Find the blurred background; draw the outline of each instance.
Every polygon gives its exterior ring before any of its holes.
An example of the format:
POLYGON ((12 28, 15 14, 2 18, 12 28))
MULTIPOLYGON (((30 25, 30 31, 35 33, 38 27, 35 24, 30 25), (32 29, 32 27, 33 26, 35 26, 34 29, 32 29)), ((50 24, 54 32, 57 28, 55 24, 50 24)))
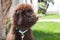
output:
POLYGON ((35 25, 34 24, 32 28, 31 28, 33 32, 34 38, 34 40, 60 40, 60 0, 0 0, 0 40, 5 40, 7 34, 10 28, 10 24, 11 26, 10 21, 12 13, 12 11, 13 11, 15 6, 18 4, 27 3, 33 6, 34 11, 38 16, 39 14, 39 19, 35 25))

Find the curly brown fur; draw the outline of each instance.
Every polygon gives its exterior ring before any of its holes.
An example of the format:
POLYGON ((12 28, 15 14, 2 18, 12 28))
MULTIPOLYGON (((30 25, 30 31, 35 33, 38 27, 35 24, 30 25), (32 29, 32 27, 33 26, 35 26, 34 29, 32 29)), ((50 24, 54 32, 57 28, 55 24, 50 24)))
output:
POLYGON ((11 22, 11 27, 9 33, 8 32, 6 40, 21 40, 21 33, 20 35, 19 30, 25 31, 24 30, 28 29, 28 31, 23 35, 25 35, 24 40, 33 40, 33 38, 31 30, 31 26, 35 24, 38 19, 38 15, 37 17, 35 13, 34 15, 34 12, 32 6, 28 4, 20 4, 16 6, 14 10, 14 11, 11 22), (17 28, 19 29, 16 29, 17 28))

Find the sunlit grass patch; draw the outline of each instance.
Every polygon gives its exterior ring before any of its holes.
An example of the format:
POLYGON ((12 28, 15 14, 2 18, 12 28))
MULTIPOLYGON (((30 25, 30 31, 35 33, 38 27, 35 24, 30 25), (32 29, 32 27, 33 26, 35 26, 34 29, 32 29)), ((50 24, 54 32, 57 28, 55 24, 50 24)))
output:
POLYGON ((39 22, 35 24, 32 28, 34 36, 34 39, 37 40, 60 40, 60 23, 54 22, 39 22))

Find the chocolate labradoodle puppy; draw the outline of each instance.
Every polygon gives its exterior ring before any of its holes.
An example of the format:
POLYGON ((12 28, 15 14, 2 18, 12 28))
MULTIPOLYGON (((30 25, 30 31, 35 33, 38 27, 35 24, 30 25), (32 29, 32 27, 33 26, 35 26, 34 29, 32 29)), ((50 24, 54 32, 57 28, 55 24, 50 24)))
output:
POLYGON ((31 27, 35 24, 38 19, 38 17, 35 13, 34 15, 33 7, 31 5, 27 4, 21 4, 17 5, 14 9, 13 14, 12 12, 13 15, 11 21, 11 27, 9 32, 8 32, 6 40, 34 40, 32 34, 31 27))

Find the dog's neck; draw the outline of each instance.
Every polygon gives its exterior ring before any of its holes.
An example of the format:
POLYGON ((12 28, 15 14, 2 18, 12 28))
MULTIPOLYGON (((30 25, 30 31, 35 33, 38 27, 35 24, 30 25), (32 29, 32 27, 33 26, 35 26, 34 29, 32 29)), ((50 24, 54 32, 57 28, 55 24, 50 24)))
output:
POLYGON ((20 33, 25 33, 29 30, 28 29, 22 30, 17 27, 16 26, 16 30, 20 33))
POLYGON ((26 36, 24 34, 29 30, 27 29, 23 31, 18 28, 15 29, 21 34, 21 39, 24 40, 22 39, 26 36))

